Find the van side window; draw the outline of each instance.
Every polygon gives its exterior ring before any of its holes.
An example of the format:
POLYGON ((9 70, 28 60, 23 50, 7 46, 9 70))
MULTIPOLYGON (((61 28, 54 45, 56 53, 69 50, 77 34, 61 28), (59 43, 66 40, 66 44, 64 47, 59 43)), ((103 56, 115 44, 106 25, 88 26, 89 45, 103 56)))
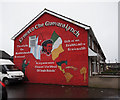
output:
POLYGON ((2 71, 3 73, 6 72, 5 67, 4 69, 4 65, 2 65, 2 71))
POLYGON ((9 70, 7 66, 8 65, 4 65, 4 69, 9 70))
POLYGON ((2 72, 2 65, 0 65, 0 72, 2 72))

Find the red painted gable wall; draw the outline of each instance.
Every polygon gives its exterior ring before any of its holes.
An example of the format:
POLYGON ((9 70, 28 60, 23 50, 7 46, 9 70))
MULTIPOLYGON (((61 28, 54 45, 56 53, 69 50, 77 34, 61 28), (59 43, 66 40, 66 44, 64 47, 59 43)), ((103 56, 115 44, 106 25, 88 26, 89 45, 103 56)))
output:
POLYGON ((18 68, 22 70, 25 74, 26 78, 26 81, 33 83, 39 83, 54 84, 73 85, 82 85, 87 86, 88 84, 88 50, 87 31, 82 28, 78 26, 61 19, 46 13, 45 13, 17 37, 14 42, 14 62, 18 68), (39 49, 42 48, 42 43, 46 40, 53 38, 52 34, 57 34, 58 37, 59 35, 59 40, 60 40, 56 45, 52 44, 52 46, 59 47, 52 51, 50 49, 50 54, 47 54, 47 52, 41 52, 43 51, 39 49), (70 30, 66 31, 65 27, 59 26, 53 25, 55 26, 45 26, 45 21, 54 22, 58 22, 67 25, 68 23, 68 25, 67 29, 69 26, 75 30, 77 30, 73 33, 76 33, 78 30, 80 34, 77 38, 70 30), (36 48, 33 48, 29 47, 29 44, 30 36, 37 36, 35 37, 39 39, 37 40, 36 38, 36 48), (42 24, 43 22, 43 27, 38 28, 38 24, 42 24), (25 36, 22 36, 29 30, 30 33, 25 36), (36 57, 33 53, 35 52, 37 56, 36 57), (34 30, 30 30, 33 28, 34 26, 34 30), (26 61, 26 62, 23 61, 27 60, 26 61), (22 41, 21 43, 19 42, 22 41))

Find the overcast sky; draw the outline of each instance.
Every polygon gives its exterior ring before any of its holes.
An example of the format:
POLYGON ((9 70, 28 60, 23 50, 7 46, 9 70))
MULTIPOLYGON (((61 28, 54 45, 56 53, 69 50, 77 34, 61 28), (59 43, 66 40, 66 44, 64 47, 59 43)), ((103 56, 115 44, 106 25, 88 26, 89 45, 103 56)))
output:
POLYGON ((106 57, 106 61, 107 63, 110 59, 110 62, 115 62, 115 59, 119 60, 118 59, 118 5, 117 0, 97 0, 97 2, 89 0, 90 1, 86 0, 83 1, 79 0, 56 0, 49 1, 51 0, 41 0, 43 1, 37 0, 18 0, 18 2, 17 2, 14 0, 1 0, 0 3, 0 50, 3 50, 12 55, 14 54, 14 41, 12 40, 11 39, 14 34, 15 34, 22 28, 38 14, 45 8, 46 8, 60 14, 73 19, 87 25, 91 26, 98 41, 106 57))

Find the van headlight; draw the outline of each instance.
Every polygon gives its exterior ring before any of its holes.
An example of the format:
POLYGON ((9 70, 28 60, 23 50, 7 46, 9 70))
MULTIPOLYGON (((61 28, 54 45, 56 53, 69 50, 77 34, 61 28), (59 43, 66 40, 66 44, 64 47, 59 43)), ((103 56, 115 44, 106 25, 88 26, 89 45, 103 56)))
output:
POLYGON ((14 77, 16 76, 12 76, 10 77, 14 77))
POLYGON ((10 77, 14 77, 12 75, 8 74, 7 73, 8 77, 12 78, 10 77))

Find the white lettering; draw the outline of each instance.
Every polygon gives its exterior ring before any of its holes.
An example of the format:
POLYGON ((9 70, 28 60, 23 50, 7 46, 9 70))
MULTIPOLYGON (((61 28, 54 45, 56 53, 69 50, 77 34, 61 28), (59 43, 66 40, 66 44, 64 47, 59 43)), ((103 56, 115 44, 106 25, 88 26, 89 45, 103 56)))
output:
POLYGON ((68 23, 65 28, 66 32, 67 31, 70 29, 70 25, 68 28, 68 23))
POLYGON ((45 24, 45 26, 49 26, 49 21, 46 21, 45 24))
POLYGON ((46 22, 41 24, 37 24, 33 27, 31 28, 24 34, 23 35, 19 40, 20 44, 28 35, 29 34, 35 30, 36 30, 44 26, 44 25, 47 26, 55 26, 63 28, 67 31, 69 30, 71 32, 77 37, 80 35, 79 31, 76 30, 67 24, 68 25, 58 22, 52 22, 46 21, 46 22))
POLYGON ((35 29, 38 29, 38 25, 39 24, 35 25, 35 29))

